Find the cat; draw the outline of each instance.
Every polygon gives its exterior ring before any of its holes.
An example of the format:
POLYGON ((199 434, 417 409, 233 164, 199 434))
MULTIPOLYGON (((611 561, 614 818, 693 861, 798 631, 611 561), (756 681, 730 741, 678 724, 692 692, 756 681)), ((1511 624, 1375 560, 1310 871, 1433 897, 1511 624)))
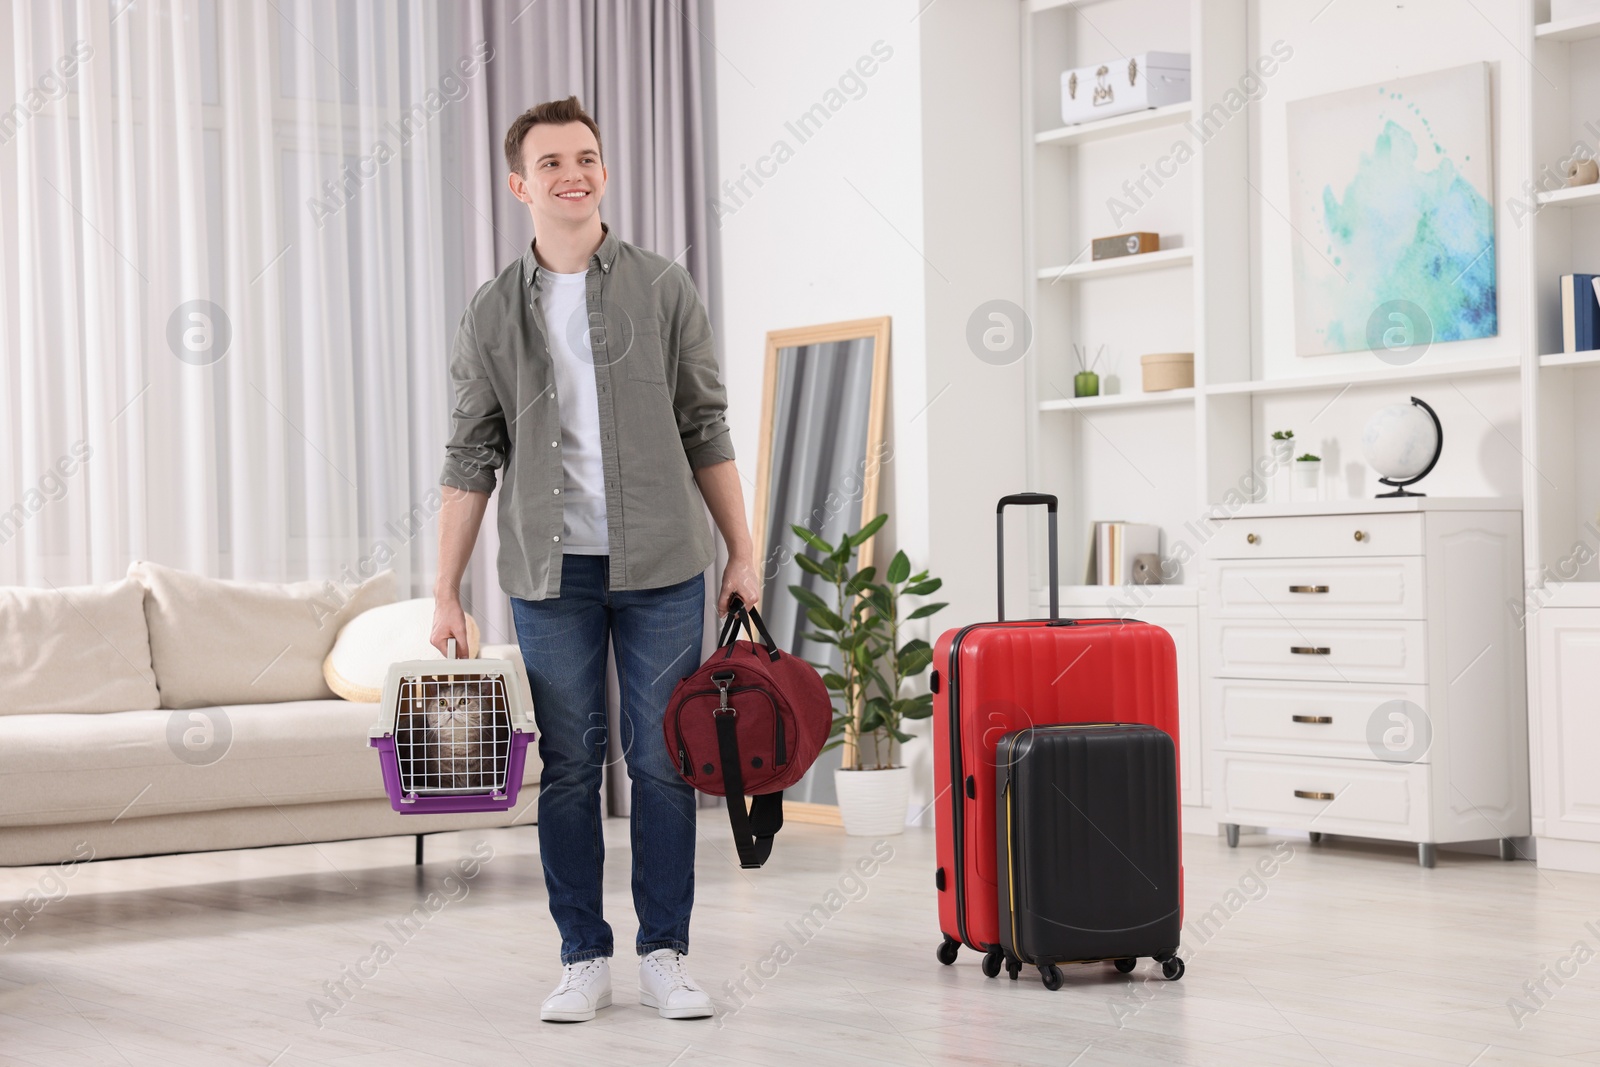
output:
POLYGON ((494 711, 482 709, 480 697, 466 684, 431 685, 434 691, 422 700, 408 699, 396 741, 409 767, 413 792, 467 789, 491 790, 496 783, 496 753, 502 750, 503 732, 494 711))

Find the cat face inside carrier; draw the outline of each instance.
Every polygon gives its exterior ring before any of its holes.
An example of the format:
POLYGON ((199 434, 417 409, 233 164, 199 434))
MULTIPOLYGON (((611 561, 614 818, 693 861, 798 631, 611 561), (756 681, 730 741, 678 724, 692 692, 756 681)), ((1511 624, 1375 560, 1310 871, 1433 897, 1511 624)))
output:
POLYGON ((496 677, 458 681, 424 677, 408 683, 402 693, 396 744, 403 784, 408 791, 419 795, 460 792, 498 792, 504 789, 505 762, 511 731, 502 682, 496 677))

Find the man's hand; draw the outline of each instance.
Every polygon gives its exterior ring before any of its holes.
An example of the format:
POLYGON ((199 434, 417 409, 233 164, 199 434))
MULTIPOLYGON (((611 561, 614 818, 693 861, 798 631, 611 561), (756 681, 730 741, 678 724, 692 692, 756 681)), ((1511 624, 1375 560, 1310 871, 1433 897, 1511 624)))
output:
POLYGON ((443 656, 448 654, 447 640, 455 638, 458 658, 467 658, 470 652, 465 614, 457 596, 435 592, 435 610, 430 642, 443 656))
POLYGON ((746 608, 758 608, 761 596, 761 585, 758 573, 747 556, 730 557, 723 572, 717 606, 718 615, 727 615, 731 595, 737 593, 746 608))

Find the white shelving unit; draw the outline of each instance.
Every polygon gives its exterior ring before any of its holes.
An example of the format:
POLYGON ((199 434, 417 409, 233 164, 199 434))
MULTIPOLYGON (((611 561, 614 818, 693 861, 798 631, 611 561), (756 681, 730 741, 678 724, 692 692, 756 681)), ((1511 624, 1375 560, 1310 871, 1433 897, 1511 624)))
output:
MULTIPOLYGON (((1024 128, 1029 150, 1024 170, 1028 274, 1036 279, 1027 311, 1036 327, 1029 388, 1029 484, 1060 496, 1061 572, 1083 576, 1091 522, 1107 519, 1152 522, 1172 531, 1206 514, 1207 359, 1221 362, 1208 373, 1217 381, 1243 378, 1230 353, 1248 349, 1248 252, 1243 228, 1248 142, 1242 115, 1209 135, 1204 148, 1168 175, 1151 170, 1177 140, 1193 143, 1202 115, 1191 102, 1080 125, 1060 126, 1060 73, 1108 59, 1112 40, 1131 52, 1162 51, 1190 54, 1193 101, 1219 99, 1246 67, 1246 0, 1101 0, 1092 4, 1032 0, 1024 21, 1024 128), (1145 394, 1138 358, 1145 353, 1194 351, 1198 387, 1145 394), (1158 232, 1160 251, 1100 261, 1088 258, 1091 239, 1134 231, 1158 232), (1100 369, 1102 396, 1074 398, 1072 344, 1107 349, 1100 369), (1135 216, 1123 220, 1110 202, 1131 206, 1129 188, 1139 202, 1135 216)), ((1060 591, 1064 614, 1137 616, 1168 628, 1179 647, 1184 765, 1182 774, 1186 829, 1204 831, 1210 821, 1201 746, 1197 583, 1187 572, 1175 584, 1157 587, 1064 586, 1060 591)), ((1043 575, 1042 555, 1030 570, 1043 575)))
MULTIPOLYGON (((1533 472, 1524 481, 1527 600, 1524 622, 1529 670, 1533 827, 1540 866, 1600 872, 1600 780, 1592 771, 1600 750, 1600 720, 1594 715, 1594 691, 1600 680, 1600 565, 1592 556, 1600 533, 1600 431, 1600 351, 1563 353, 1558 278, 1565 273, 1600 273, 1600 184, 1543 192, 1525 231, 1530 250, 1526 297, 1533 308, 1527 339, 1529 351, 1542 354, 1529 361, 1523 376, 1522 444, 1533 472)), ((1600 114, 1600 17, 1549 23, 1546 0, 1528 0, 1526 53, 1540 76, 1530 74, 1530 143, 1525 146, 1530 174, 1537 183, 1546 170, 1555 171, 1579 141, 1594 146, 1593 119, 1600 114)))
MULTIPOLYGON (((1316 430, 1305 450, 1346 449, 1327 470, 1364 471, 1356 446, 1365 411, 1418 393, 1446 410, 1447 457, 1426 488, 1436 496, 1509 496, 1522 503, 1533 834, 1554 841, 1540 862, 1600 872, 1600 778, 1572 779, 1600 753, 1591 695, 1600 675, 1572 667, 1577 653, 1600 645, 1600 417, 1600 352, 1562 353, 1558 277, 1566 272, 1600 273, 1600 185, 1543 191, 1514 219, 1505 205, 1530 178, 1540 186, 1580 142, 1594 146, 1600 105, 1600 18, 1549 22, 1548 0, 1515 0, 1519 25, 1505 34, 1510 52, 1532 62, 1500 62, 1491 78, 1497 121, 1500 344, 1435 345, 1411 366, 1351 360, 1288 360, 1259 335, 1264 265, 1246 219, 1263 229, 1282 222, 1256 204, 1251 180, 1264 137, 1282 152, 1282 130, 1253 127, 1260 107, 1347 85, 1317 76, 1317 90, 1302 89, 1303 59, 1264 105, 1252 104, 1207 135, 1201 150, 1175 168, 1154 166, 1179 140, 1196 144, 1195 130, 1266 46, 1265 10, 1242 0, 1025 0, 1023 18, 1025 274, 1034 278, 1028 307, 1035 338, 1028 375, 1028 486, 1060 496, 1061 572, 1081 577, 1094 520, 1152 522, 1163 528, 1163 552, 1193 546, 1164 602, 1138 601, 1145 617, 1161 612, 1182 631, 1203 607, 1205 520, 1222 502, 1265 495, 1251 475, 1278 424, 1316 430), (1190 54, 1193 103, 1068 128, 1060 126, 1059 72, 1126 54, 1159 50, 1190 54), (1193 350, 1197 386, 1167 394, 1140 392, 1139 354, 1193 350), (1100 263, 1087 260, 1091 239, 1135 230, 1160 232, 1162 252, 1100 263), (1074 342, 1091 352, 1108 345, 1099 398, 1073 398, 1074 342), (1453 426, 1481 430, 1481 443, 1469 453, 1453 426)), ((1073 586, 1064 610, 1083 615, 1127 602, 1132 589, 1073 586)), ((1211 785, 1185 768, 1186 828, 1203 831, 1211 785)), ((1377 488, 1348 473, 1336 496, 1369 498, 1377 488)), ((1038 548, 1029 568, 1037 590, 1045 568, 1038 548)), ((1324 497, 1321 510, 1335 513, 1345 502, 1324 497)), ((1032 518, 1034 546, 1042 544, 1042 522, 1032 518)))

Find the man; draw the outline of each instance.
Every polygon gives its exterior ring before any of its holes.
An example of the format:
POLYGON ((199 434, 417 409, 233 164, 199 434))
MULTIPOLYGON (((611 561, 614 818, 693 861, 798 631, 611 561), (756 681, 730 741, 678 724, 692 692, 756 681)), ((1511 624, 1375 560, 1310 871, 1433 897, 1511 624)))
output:
POLYGON ((674 685, 700 665, 705 571, 715 556, 702 498, 729 546, 717 606, 725 614, 732 593, 755 606, 760 594, 708 319, 687 271, 663 257, 620 241, 599 218, 607 178, 597 126, 575 97, 531 107, 511 125, 505 144, 510 190, 528 209, 536 237, 525 254, 477 292, 462 319, 450 361, 456 401, 446 459, 433 645, 468 647, 459 586, 501 467, 499 571, 532 687, 542 771, 538 815, 540 849, 551 912, 561 933, 562 979, 540 1010, 544 1021, 586 1021, 611 1002, 612 931, 602 915, 601 781, 606 749, 606 641, 614 646, 621 700, 622 745, 632 782, 633 898, 639 924, 640 1000, 667 1018, 709 1017, 712 999, 683 970, 693 896, 696 804, 693 789, 680 778, 663 740, 663 712, 674 685))

